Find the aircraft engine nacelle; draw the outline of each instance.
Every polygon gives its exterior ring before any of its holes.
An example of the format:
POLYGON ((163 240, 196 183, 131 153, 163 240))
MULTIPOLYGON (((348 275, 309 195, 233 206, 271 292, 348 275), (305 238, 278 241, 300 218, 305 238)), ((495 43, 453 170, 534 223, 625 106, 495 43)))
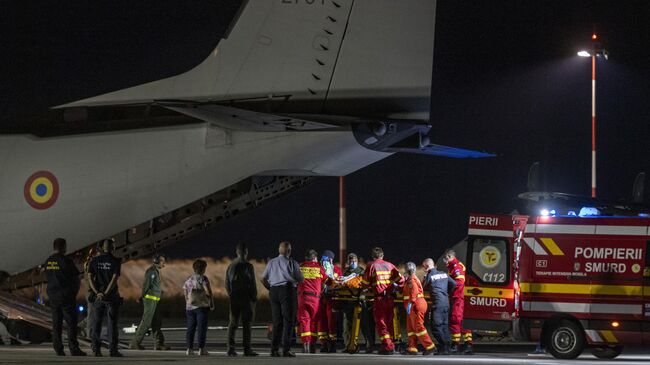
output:
POLYGON ((427 134, 432 126, 399 121, 374 122, 354 124, 352 128, 356 140, 363 146, 372 150, 384 152, 398 152, 393 149, 419 149, 427 146, 431 143, 427 134))

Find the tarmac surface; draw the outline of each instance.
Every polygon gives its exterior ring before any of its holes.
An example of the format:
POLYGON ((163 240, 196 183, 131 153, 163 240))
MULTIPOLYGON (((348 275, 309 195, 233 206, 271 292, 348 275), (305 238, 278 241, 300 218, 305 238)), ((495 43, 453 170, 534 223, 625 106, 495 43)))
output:
POLYGON ((360 354, 350 355, 341 353, 333 354, 316 354, 306 355, 298 353, 296 358, 271 358, 268 353, 268 348, 255 348, 261 355, 255 358, 231 357, 226 357, 224 347, 216 350, 211 349, 209 356, 195 356, 190 358, 186 356, 184 351, 179 349, 163 352, 147 350, 140 351, 134 350, 123 350, 124 358, 69 357, 56 357, 50 346, 44 345, 10 346, 0 346, 0 364, 65 364, 84 363, 101 364, 118 362, 122 364, 158 364, 162 363, 179 364, 205 364, 209 363, 244 364, 274 364, 290 362, 296 364, 329 364, 336 363, 345 364, 392 363, 473 364, 556 364, 564 363, 589 364, 650 364, 650 353, 638 353, 624 354, 613 360, 601 360, 589 355, 582 355, 578 360, 556 360, 549 355, 531 356, 521 347, 515 348, 503 346, 499 349, 494 349, 489 353, 480 353, 483 346, 477 347, 478 353, 472 356, 406 356, 402 355, 382 356, 374 354, 360 354))
MULTIPOLYGON (((169 351, 153 351, 151 338, 147 337, 144 341, 145 351, 120 349, 125 358, 110 358, 105 348, 103 358, 87 357, 59 357, 54 354, 50 343, 22 345, 18 346, 0 346, 0 364, 64 364, 85 363, 100 364, 120 362, 120 364, 205 364, 209 363, 230 364, 275 364, 289 362, 296 364, 352 364, 385 363, 478 364, 575 364, 650 364, 650 349, 637 348, 627 349, 618 358, 611 360, 602 360, 595 357, 587 350, 576 360, 558 360, 549 355, 530 355, 536 346, 531 343, 495 342, 475 344, 475 355, 437 356, 410 356, 400 355, 384 356, 361 353, 352 355, 341 352, 341 345, 337 354, 301 354, 299 346, 294 348, 297 358, 272 358, 269 354, 270 342, 267 338, 266 330, 260 329, 253 330, 253 347, 261 356, 253 358, 240 356, 243 349, 239 348, 240 357, 226 357, 226 330, 213 330, 208 333, 208 346, 209 356, 186 356, 184 339, 185 333, 179 325, 178 330, 165 331, 167 345, 173 348, 169 351)), ((126 345, 132 335, 121 333, 120 340, 126 345)), ((85 344, 81 348, 90 355, 90 349, 85 344)), ((242 331, 237 331, 239 341, 242 331)))

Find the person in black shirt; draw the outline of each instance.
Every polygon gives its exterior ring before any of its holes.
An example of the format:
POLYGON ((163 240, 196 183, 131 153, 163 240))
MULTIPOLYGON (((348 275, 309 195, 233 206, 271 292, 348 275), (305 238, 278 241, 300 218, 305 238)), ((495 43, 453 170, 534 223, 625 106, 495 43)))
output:
POLYGON ((53 248, 54 252, 47 260, 44 266, 45 273, 47 281, 47 287, 46 291, 49 298, 49 304, 52 310, 52 340, 54 349, 57 355, 61 356, 65 356, 62 338, 62 328, 64 318, 67 324, 68 342, 71 356, 86 356, 86 353, 80 350, 77 338, 77 328, 78 314, 76 310, 76 297, 80 287, 80 273, 72 260, 65 256, 67 247, 66 240, 62 238, 56 238, 53 243, 53 248))
POLYGON ((230 320, 228 328, 228 356, 238 356, 235 347, 235 334, 240 317, 241 318, 243 330, 243 338, 244 356, 258 356, 258 354, 251 349, 251 323, 253 319, 255 304, 257 300, 257 296, 256 279, 253 265, 247 262, 248 250, 244 244, 238 244, 236 248, 237 258, 229 265, 226 275, 226 289, 230 299, 230 320))
POLYGON ((119 307, 122 301, 118 289, 117 282, 120 275, 121 265, 121 260, 113 256, 114 246, 114 242, 111 238, 103 241, 102 246, 102 254, 92 260, 89 266, 89 283, 91 291, 90 298, 93 303, 95 314, 93 320, 93 329, 92 348, 95 356, 99 357, 102 356, 100 339, 102 322, 105 315, 108 319, 109 352, 111 357, 122 357, 122 354, 117 350, 119 333, 117 326, 119 307))

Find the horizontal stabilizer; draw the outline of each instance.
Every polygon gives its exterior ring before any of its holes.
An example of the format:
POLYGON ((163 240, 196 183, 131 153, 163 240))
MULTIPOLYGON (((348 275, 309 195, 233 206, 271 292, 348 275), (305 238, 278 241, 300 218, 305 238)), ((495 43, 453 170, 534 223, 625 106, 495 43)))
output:
POLYGON ((412 153, 455 158, 478 158, 495 157, 494 154, 447 146, 431 144, 428 136, 431 126, 412 122, 407 120, 394 120, 387 123, 382 122, 368 123, 360 123, 353 126, 353 131, 356 139, 363 146, 370 149, 383 152, 394 153, 398 152, 407 153, 412 153))
POLYGON ((497 155, 484 152, 452 147, 434 144, 430 144, 420 148, 396 147, 387 148, 385 152, 393 152, 412 153, 429 155, 456 158, 481 158, 494 157, 497 155))
POLYGON ((256 112, 237 108, 218 105, 192 105, 192 106, 172 104, 158 103, 163 107, 194 118, 210 123, 229 130, 238 130, 268 132, 299 131, 310 131, 335 128, 337 126, 292 117, 256 112))

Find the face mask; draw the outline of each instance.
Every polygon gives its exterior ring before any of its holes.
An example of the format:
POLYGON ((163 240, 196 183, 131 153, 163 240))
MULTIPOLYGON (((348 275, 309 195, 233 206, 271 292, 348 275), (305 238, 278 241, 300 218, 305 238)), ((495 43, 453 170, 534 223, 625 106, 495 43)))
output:
POLYGON ((332 263, 328 260, 326 261, 322 261, 322 265, 325 270, 327 275, 331 277, 333 276, 333 267, 332 263))
POLYGON ((351 262, 350 264, 350 268, 352 269, 356 269, 358 266, 358 262, 351 262))

